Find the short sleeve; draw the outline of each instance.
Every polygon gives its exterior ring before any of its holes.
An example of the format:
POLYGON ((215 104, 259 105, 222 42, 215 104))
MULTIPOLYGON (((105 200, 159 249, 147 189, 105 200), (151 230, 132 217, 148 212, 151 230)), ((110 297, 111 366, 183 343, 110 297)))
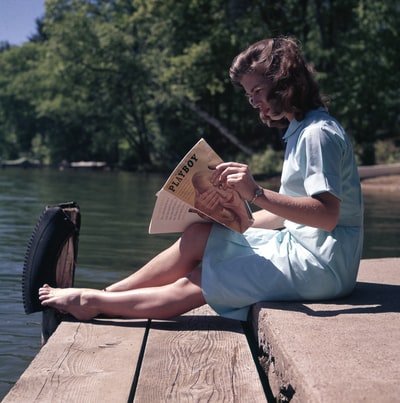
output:
POLYGON ((304 187, 307 194, 311 196, 325 192, 330 192, 341 200, 341 163, 345 144, 343 140, 343 133, 338 126, 330 124, 326 121, 316 123, 311 125, 305 129, 299 140, 299 165, 304 181, 304 187))

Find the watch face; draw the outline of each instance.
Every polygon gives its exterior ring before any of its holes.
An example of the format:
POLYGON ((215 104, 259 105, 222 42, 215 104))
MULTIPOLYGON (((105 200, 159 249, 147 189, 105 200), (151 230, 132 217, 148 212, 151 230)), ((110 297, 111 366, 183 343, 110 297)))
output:
POLYGON ((263 190, 262 188, 258 188, 255 193, 256 196, 258 197, 263 195, 263 190))

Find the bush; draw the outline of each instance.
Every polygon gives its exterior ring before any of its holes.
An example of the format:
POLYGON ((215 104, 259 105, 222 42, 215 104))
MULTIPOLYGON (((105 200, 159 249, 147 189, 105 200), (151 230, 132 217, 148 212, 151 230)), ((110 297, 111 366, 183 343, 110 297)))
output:
POLYGON ((375 150, 375 159, 377 164, 385 164, 400 163, 400 148, 396 146, 394 140, 379 140, 374 144, 375 150))
POLYGON ((269 146, 263 153, 255 154, 251 157, 248 163, 254 175, 263 175, 271 177, 280 174, 282 170, 284 154, 284 151, 275 151, 269 146))

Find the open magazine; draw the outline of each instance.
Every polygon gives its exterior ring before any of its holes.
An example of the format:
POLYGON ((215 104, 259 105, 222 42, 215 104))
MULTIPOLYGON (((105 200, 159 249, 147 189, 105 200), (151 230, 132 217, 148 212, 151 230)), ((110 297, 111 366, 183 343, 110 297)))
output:
POLYGON ((162 188, 158 193, 151 220, 149 230, 149 234, 162 233, 182 232, 191 223, 213 220, 235 231, 242 233, 253 223, 253 217, 248 203, 240 197, 239 193, 233 189, 226 189, 213 185, 210 180, 216 165, 223 161, 204 139, 200 139, 179 163, 162 188))

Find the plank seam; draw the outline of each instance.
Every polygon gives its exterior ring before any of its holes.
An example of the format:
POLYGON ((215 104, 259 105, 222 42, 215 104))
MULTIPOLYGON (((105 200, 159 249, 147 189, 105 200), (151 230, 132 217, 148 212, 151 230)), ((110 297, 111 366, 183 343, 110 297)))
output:
POLYGON ((259 378, 263 388, 267 402, 275 402, 276 400, 271 389, 267 375, 263 369, 260 363, 259 358, 259 349, 258 344, 256 340, 250 323, 249 322, 241 321, 241 324, 248 343, 249 348, 259 376, 259 378))
POLYGON ((137 362, 136 370, 134 375, 130 392, 128 399, 128 403, 133 403, 135 397, 136 391, 138 385, 140 373, 144 357, 144 355, 151 326, 151 319, 148 319, 146 327, 144 334, 142 343, 140 351, 137 362))

